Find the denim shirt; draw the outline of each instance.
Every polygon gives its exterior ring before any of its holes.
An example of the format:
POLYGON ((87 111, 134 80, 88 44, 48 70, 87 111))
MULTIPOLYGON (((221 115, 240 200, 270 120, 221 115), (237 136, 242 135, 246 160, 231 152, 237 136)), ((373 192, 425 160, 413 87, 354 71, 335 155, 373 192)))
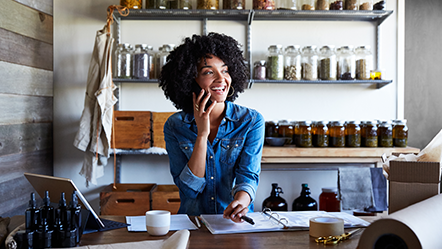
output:
POLYGON ((253 211, 253 203, 258 185, 261 166, 261 158, 264 139, 264 132, 265 122, 263 116, 255 110, 251 109, 226 101, 226 114, 219 127, 217 135, 212 143, 207 142, 207 150, 205 176, 201 178, 194 175, 188 166, 188 162, 192 154, 197 135, 197 128, 193 114, 178 112, 169 117, 164 126, 165 141, 170 163, 170 169, 175 183, 179 188, 181 203, 178 213, 191 215, 210 214, 222 214, 224 210, 233 200, 237 191, 246 191, 252 200, 248 210, 253 211))

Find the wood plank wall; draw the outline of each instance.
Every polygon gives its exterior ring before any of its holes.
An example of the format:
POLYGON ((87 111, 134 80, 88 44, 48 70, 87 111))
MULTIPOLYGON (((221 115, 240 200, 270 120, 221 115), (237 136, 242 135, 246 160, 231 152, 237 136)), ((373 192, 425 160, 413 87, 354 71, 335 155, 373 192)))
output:
POLYGON ((16 215, 23 215, 28 202, 30 193, 34 191, 23 175, 24 172, 28 172, 52 175, 53 171, 53 76, 53 0, 2 0, 2 8, 0 8, 0 216, 5 217, 16 215))

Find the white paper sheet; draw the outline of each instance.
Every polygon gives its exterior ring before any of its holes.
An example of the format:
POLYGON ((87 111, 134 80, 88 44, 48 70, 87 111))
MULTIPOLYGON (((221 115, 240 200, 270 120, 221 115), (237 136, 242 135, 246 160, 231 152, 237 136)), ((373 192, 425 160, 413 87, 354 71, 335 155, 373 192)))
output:
MULTIPOLYGON (((184 214, 177 214, 175 215, 171 215, 171 220, 170 231, 176 231, 184 229, 190 230, 194 230, 198 229, 192 221, 190 220, 188 215, 184 214)), ((146 226, 146 217, 144 216, 126 216, 126 223, 131 225, 127 227, 127 228, 129 232, 145 232, 147 231, 146 226)))

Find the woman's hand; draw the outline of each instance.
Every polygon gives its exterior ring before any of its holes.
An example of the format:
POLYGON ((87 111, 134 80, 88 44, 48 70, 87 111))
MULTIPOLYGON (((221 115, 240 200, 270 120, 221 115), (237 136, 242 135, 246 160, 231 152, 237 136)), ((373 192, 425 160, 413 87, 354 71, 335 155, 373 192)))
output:
POLYGON ((248 207, 251 201, 250 197, 248 193, 244 191, 240 191, 235 194, 235 198, 224 211, 223 216, 224 218, 229 219, 230 219, 235 222, 240 223, 244 221, 240 218, 243 216, 246 216, 249 210, 248 207))
POLYGON ((207 103, 210 98, 210 93, 209 91, 205 97, 204 96, 204 90, 201 90, 201 91, 197 97, 195 93, 193 93, 194 114, 195 120, 198 130, 198 136, 203 136, 208 137, 210 133, 210 114, 214 107, 216 103, 216 101, 212 101, 214 102, 205 110, 204 110, 207 103))

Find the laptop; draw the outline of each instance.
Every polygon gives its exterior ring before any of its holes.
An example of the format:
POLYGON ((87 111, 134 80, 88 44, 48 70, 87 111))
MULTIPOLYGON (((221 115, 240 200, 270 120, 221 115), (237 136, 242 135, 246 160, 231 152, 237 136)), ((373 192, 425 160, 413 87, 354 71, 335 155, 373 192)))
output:
POLYGON ((92 208, 86 199, 71 179, 30 173, 24 173, 24 175, 42 199, 45 195, 45 191, 49 191, 49 196, 55 209, 58 205, 58 202, 62 193, 64 192, 67 203, 70 203, 73 191, 75 191, 80 204, 83 206, 82 213, 83 234, 85 234, 100 231, 104 231, 127 227, 128 224, 105 219, 99 217, 92 208))

